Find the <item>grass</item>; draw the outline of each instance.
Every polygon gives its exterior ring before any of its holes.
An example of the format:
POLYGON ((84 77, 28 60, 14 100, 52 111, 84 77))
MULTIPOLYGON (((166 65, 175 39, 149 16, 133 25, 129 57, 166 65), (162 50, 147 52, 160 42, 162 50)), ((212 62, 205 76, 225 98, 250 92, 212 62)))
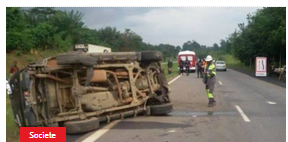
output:
POLYGON ((12 112, 12 108, 10 104, 10 101, 7 94, 6 95, 6 141, 9 142, 19 142, 20 140, 20 131, 18 127, 15 123, 14 121, 14 117, 12 112))
POLYGON ((170 75, 168 72, 168 65, 166 64, 162 64, 163 70, 164 68, 165 75, 167 79, 168 80, 169 80, 177 75, 178 75, 179 71, 178 73, 178 64, 177 63, 173 63, 172 69, 172 73, 170 75))
POLYGON ((222 55, 220 58, 225 61, 228 68, 237 69, 235 70, 240 70, 248 72, 254 72, 255 68, 254 70, 254 66, 253 65, 251 69, 250 67, 245 65, 246 64, 241 63, 241 61, 234 58, 232 55, 226 54, 227 55, 222 55))
POLYGON ((57 55, 58 54, 63 52, 64 51, 54 50, 40 50, 36 52, 38 53, 37 54, 27 53, 19 55, 17 55, 15 51, 15 53, 12 53, 6 54, 6 78, 9 78, 10 74, 10 69, 12 65, 13 67, 14 61, 18 61, 18 67, 21 69, 25 67, 28 63, 42 60, 43 59, 48 57, 57 55))

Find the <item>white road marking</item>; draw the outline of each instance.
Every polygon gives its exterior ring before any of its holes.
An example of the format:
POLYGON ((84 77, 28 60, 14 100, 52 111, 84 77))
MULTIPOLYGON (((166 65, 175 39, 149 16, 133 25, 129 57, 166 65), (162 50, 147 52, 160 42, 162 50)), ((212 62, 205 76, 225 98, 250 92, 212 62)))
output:
POLYGON ((168 132, 172 133, 177 131, 174 130, 171 130, 169 131, 168 132))
POLYGON ((107 132, 113 127, 121 121, 119 120, 115 120, 117 121, 113 121, 101 129, 100 129, 94 133, 92 134, 88 137, 81 142, 92 142, 97 140, 98 139, 107 132))
POLYGON ((218 81, 221 86, 223 84, 219 81, 218 81))
POLYGON ((182 76, 180 75, 179 75, 176 77, 168 83, 169 85, 182 76))
POLYGON ((244 120, 246 122, 250 122, 250 120, 245 114, 242 110, 238 105, 235 105, 236 108, 244 120))
POLYGON ((268 104, 276 104, 276 102, 273 102, 267 101, 268 104))

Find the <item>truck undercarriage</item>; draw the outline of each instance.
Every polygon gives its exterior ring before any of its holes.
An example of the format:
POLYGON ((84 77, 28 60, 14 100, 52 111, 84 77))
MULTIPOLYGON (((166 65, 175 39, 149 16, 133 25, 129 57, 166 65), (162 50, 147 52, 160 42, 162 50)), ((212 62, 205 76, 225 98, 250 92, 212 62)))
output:
MULTIPOLYGON (((56 123, 67 128, 67 133, 76 133, 88 131, 95 129, 99 126, 99 122, 104 121, 109 122, 116 119, 122 119, 129 116, 136 116, 141 113, 148 115, 160 115, 168 113, 173 109, 168 95, 170 90, 162 68, 160 62, 162 58, 161 53, 152 51, 147 52, 90 53, 90 54, 78 52, 68 53, 45 59, 41 62, 28 65, 19 75, 21 80, 26 80, 27 87, 22 87, 23 97, 25 101, 25 105, 23 105, 23 113, 19 114, 23 121, 22 126, 46 126, 50 124, 56 123), (25 111, 29 113, 29 117, 25 117, 25 111)), ((14 92, 12 97, 17 97, 14 92)), ((15 83, 12 79, 11 84, 15 83)))

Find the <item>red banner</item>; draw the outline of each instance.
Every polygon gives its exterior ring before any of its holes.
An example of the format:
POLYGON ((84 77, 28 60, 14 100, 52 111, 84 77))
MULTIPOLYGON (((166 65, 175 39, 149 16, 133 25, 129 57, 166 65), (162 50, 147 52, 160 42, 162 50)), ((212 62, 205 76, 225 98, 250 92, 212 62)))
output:
POLYGON ((66 142, 66 127, 20 127, 20 142, 50 142, 52 141, 57 142, 66 142))

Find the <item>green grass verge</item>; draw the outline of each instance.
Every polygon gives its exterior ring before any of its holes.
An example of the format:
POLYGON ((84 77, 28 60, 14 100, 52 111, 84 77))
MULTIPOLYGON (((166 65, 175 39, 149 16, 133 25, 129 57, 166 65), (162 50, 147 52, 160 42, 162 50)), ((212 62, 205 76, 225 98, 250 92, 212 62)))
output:
POLYGON ((177 63, 173 63, 172 69, 172 73, 170 75, 168 72, 168 65, 166 64, 162 64, 162 66, 164 70, 165 75, 167 79, 168 80, 169 80, 174 77, 178 75, 179 71, 178 73, 178 64, 177 63))
POLYGON ((227 67, 233 69, 240 70, 248 72, 254 72, 255 70, 253 65, 251 69, 249 66, 245 66, 243 63, 242 64, 240 60, 235 59, 232 55, 227 54, 225 55, 221 55, 220 59, 218 60, 224 60, 226 63, 227 67))
POLYGON ((20 54, 12 53, 6 54, 6 78, 9 78, 10 76, 10 68, 13 66, 14 62, 14 61, 18 61, 18 65, 20 69, 24 68, 28 63, 33 62, 40 61, 45 58, 59 54, 63 53, 63 51, 61 50, 40 50, 36 52, 38 53, 37 54, 25 53, 18 55, 20 54))
POLYGON ((15 123, 14 121, 14 117, 12 112, 12 108, 10 104, 10 101, 6 93, 6 141, 9 142, 19 142, 20 140, 20 131, 18 127, 15 123))

